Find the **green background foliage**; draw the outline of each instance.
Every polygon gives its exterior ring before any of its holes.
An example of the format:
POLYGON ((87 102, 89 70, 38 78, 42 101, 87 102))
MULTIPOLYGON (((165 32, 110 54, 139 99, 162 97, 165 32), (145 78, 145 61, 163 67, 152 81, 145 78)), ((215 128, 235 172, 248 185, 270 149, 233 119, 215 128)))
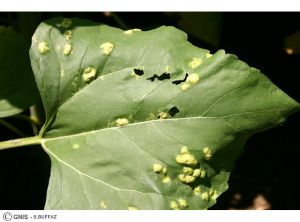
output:
POLYGON ((25 41, 22 36, 15 31, 11 28, 7 28, 3 26, 0 26, 0 52, 1 50, 0 59, 0 74, 0 117, 6 117, 14 115, 20 113, 36 102, 38 98, 38 94, 32 73, 28 56, 28 51, 26 47, 25 41))

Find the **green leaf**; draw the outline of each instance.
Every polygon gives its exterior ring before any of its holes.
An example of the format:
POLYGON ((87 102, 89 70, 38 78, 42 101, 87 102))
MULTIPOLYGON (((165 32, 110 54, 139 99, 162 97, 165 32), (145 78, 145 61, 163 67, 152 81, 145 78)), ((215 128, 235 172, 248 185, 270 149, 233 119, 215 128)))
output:
POLYGON ((185 33, 173 27, 162 27, 149 31, 125 31, 85 20, 56 18, 42 23, 36 31, 30 52, 32 65, 47 115, 47 120, 41 132, 43 149, 50 155, 52 162, 51 175, 45 209, 206 209, 215 203, 217 197, 227 189, 227 182, 235 161, 241 152, 246 139, 254 133, 282 124, 287 116, 299 109, 299 104, 290 98, 257 70, 238 60, 236 56, 226 54, 221 50, 211 56, 207 50, 198 48, 189 43, 185 33))
POLYGON ((0 118, 14 115, 19 113, 26 109, 37 101, 38 97, 38 93, 30 65, 30 62, 28 56, 28 52, 26 47, 25 40, 17 33, 11 28, 7 28, 3 26, 0 26, 0 96, 0 118))

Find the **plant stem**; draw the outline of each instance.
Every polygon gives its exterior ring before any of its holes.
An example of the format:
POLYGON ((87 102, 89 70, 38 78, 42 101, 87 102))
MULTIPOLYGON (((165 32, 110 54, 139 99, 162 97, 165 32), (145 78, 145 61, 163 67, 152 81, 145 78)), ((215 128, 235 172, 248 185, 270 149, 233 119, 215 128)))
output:
POLYGON ((26 135, 21 131, 6 121, 2 119, 0 119, 0 124, 1 124, 5 127, 16 133, 18 135, 22 137, 26 137, 26 135))
POLYGON ((33 119, 33 118, 23 114, 19 114, 15 116, 14 117, 16 118, 27 121, 36 127, 40 127, 40 123, 35 119, 33 119))
POLYGON ((34 136, 36 137, 31 137, 16 139, 0 142, 0 150, 8 149, 17 147, 24 146, 35 145, 40 144, 40 142, 41 138, 38 136, 34 136))
POLYGON ((43 109, 41 108, 42 106, 40 102, 30 107, 30 119, 34 121, 36 123, 32 124, 32 128, 35 135, 38 135, 40 129, 42 125, 42 122, 44 122, 43 109))

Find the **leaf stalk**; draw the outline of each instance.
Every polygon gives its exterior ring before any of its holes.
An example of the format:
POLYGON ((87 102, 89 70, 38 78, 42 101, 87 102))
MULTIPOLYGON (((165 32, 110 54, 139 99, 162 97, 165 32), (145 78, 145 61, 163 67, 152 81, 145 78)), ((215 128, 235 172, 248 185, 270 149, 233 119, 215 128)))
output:
POLYGON ((38 136, 33 136, 35 137, 31 137, 16 139, 0 142, 0 150, 3 150, 13 148, 24 146, 35 145, 40 144, 41 140, 42 139, 38 136))

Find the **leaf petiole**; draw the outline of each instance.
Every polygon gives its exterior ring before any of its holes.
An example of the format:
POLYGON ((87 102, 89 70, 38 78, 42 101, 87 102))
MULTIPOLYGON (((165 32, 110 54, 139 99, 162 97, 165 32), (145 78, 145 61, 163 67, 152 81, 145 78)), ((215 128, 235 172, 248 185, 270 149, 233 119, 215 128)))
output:
POLYGON ((24 146, 35 145, 40 144, 41 138, 38 136, 33 136, 35 137, 31 137, 16 139, 0 142, 0 150, 8 149, 17 147, 24 146))

